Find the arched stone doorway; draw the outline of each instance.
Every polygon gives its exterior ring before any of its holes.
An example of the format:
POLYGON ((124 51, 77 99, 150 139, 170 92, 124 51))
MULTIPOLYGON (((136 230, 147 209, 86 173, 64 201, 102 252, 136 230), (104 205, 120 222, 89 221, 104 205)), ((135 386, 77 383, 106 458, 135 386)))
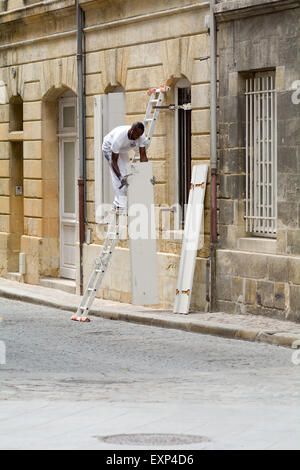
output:
POLYGON ((21 251, 21 238, 24 234, 24 185, 26 185, 26 181, 24 181, 23 166, 23 101, 20 95, 15 95, 10 98, 9 103, 9 133, 10 177, 10 232, 9 245, 8 268, 8 272, 12 274, 19 273, 19 255, 21 251))
POLYGON ((77 228, 76 222, 77 216, 77 187, 76 183, 78 163, 77 122, 77 97, 71 90, 66 88, 58 90, 48 91, 43 103, 43 241, 42 276, 60 277, 75 279, 76 268, 75 263, 76 256, 77 228))

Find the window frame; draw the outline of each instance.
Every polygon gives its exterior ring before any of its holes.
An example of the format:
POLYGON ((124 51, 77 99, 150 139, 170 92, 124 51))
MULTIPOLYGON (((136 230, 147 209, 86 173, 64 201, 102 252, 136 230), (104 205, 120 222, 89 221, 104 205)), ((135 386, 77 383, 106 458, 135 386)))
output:
POLYGON ((60 99, 59 108, 59 134, 67 135, 72 134, 76 134, 77 136, 77 119, 78 121, 77 112, 77 104, 75 101, 76 97, 63 97, 60 99), (64 127, 63 124, 63 112, 65 107, 73 107, 75 108, 74 119, 74 124, 76 124, 72 127, 64 127))

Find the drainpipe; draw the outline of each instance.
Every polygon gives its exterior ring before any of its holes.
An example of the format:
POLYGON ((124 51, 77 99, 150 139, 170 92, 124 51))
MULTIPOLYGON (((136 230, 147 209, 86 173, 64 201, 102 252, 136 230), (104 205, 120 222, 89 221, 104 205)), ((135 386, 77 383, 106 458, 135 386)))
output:
POLYGON ((83 46, 84 40, 83 30, 84 26, 84 13, 79 4, 79 0, 76 0, 77 37, 77 66, 78 88, 78 109, 79 119, 78 123, 79 127, 79 150, 80 166, 78 182, 79 208, 79 235, 80 257, 80 294, 83 295, 83 244, 85 240, 86 201, 86 164, 85 141, 86 130, 85 127, 85 101, 84 78, 83 46))
POLYGON ((211 59, 210 64, 211 74, 210 72, 211 88, 210 119, 210 184, 210 209, 211 213, 210 226, 210 258, 211 262, 210 271, 210 311, 212 312, 216 310, 216 255, 217 233, 217 141, 216 104, 216 44, 217 40, 216 33, 216 22, 214 12, 215 0, 210 0, 210 53, 211 59))

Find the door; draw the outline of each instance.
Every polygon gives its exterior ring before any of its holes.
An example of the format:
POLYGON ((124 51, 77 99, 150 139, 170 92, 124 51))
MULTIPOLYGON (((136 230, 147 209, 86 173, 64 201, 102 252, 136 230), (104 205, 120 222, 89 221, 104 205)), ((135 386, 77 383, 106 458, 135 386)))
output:
POLYGON ((76 127, 76 98, 64 98, 60 100, 60 125, 59 144, 60 166, 60 276, 70 279, 75 279, 76 275, 76 253, 77 231, 77 188, 78 146, 76 127))
POLYGON ((76 165, 77 143, 75 139, 66 138, 61 140, 60 165, 60 171, 61 175, 60 184, 60 201, 61 205, 60 222, 60 276, 75 280, 76 264, 75 266, 76 254, 77 229, 76 218, 76 165))

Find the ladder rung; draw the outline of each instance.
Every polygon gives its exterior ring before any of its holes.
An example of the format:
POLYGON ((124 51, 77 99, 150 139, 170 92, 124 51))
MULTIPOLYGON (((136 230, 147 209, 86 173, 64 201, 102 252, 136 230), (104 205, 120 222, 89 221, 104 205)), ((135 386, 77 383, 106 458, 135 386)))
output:
POLYGON ((104 254, 98 262, 96 266, 97 267, 99 268, 102 263, 105 262, 106 262, 106 260, 110 258, 110 253, 106 253, 108 254, 104 254))

